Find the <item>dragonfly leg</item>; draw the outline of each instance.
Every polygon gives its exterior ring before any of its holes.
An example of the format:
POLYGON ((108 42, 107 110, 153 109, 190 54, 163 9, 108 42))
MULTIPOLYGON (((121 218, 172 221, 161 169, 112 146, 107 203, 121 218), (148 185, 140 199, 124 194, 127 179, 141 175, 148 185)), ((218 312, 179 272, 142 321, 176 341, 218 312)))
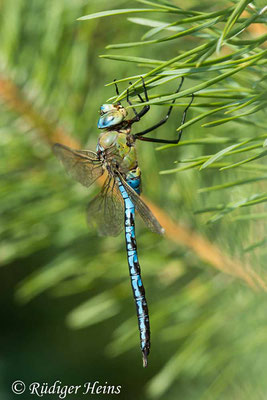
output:
MULTIPOLYGON (((114 79, 116 93, 118 97, 119 95, 119 91, 118 86, 116 82, 116 79, 114 79)), ((119 100, 117 103, 117 104, 121 104, 119 100)))
MULTIPOLYGON (((142 104, 144 101, 140 94, 138 93, 137 92, 135 88, 134 89, 134 93, 140 100, 142 104)), ((129 98, 129 91, 127 88, 127 101, 132 107, 132 103, 129 98)), ((140 117, 137 112, 135 108, 133 106, 132 108, 134 112, 136 117, 139 118, 138 120, 140 120, 140 117)), ((132 85, 132 82, 129 82, 130 85, 132 85)), ((133 123, 133 120, 131 120, 131 123, 133 123)))
POLYGON ((116 92, 117 96, 119 96, 119 92, 117 82, 116 84, 116 79, 114 79, 115 87, 116 92))
MULTIPOLYGON (((135 116, 133 119, 129 121, 130 125, 131 125, 136 122, 137 122, 150 110, 150 106, 149 105, 145 105, 142 110, 138 113, 135 110, 135 116)), ((147 91, 143 77, 141 77, 142 81, 143 89, 146 101, 149 101, 147 93, 147 91)), ((137 94, 141 102, 144 102, 143 98, 138 94, 137 94)), ((131 105, 130 102, 129 104, 131 105)), ((136 90, 135 91, 136 93, 136 90)))
MULTIPOLYGON (((177 138, 173 140, 162 139, 152 138, 143 137, 143 135, 155 129, 163 124, 168 120, 164 119, 157 124, 153 127, 137 134, 133 135, 135 139, 138 139, 144 141, 150 142, 161 143, 178 144, 180 140, 182 135, 183 129, 179 130, 177 138)), ((182 119, 180 125, 184 125, 187 113, 187 112, 193 101, 194 97, 193 93, 192 96, 191 100, 185 109, 183 113, 182 119)), ((168 113, 166 117, 168 118, 168 113)))
MULTIPOLYGON (((129 123, 131 124, 140 120, 140 119, 150 108, 150 106, 146 106, 138 113, 134 107, 132 107, 134 113, 135 115, 134 119, 130 120, 129 123)), ((143 87, 145 95, 146 101, 148 101, 147 91, 145 85, 143 78, 141 77, 143 83, 143 87)), ((126 101, 132 106, 132 103, 129 98, 129 89, 127 89, 127 94, 126 101)), ((143 104, 144 101, 140 94, 139 95, 134 87, 134 92, 138 97, 143 104)), ((116 82, 116 79, 114 79, 115 84, 115 88, 117 96, 119 96, 119 91, 118 86, 116 82)), ((131 84, 133 83, 129 82, 130 85, 133 85, 131 84)), ((118 104, 121 104, 119 101, 118 104)))
MULTIPOLYGON (((144 100, 141 95, 137 92, 136 88, 134 86, 133 90, 134 88, 134 93, 140 100, 142 104, 144 101, 144 100)), ((143 87, 145 87, 145 92, 146 90, 146 88, 143 80, 143 87)), ((132 82, 129 82, 130 85, 132 85, 132 82)), ((147 99, 147 94, 146 97, 147 99)))
MULTIPOLYGON (((130 101, 129 96, 129 89, 127 89, 127 95, 126 100, 128 103, 128 104, 132 106, 132 102, 130 101)), ((133 107, 132 107, 133 113, 134 111, 135 116, 138 116, 138 114, 135 108, 133 107)))
MULTIPOLYGON (((149 128, 141 132, 135 134, 134 137, 137 138, 146 134, 154 130, 162 125, 167 122, 168 119, 171 113, 173 108, 173 104, 174 104, 176 99, 173 99, 171 106, 169 108, 167 113, 165 117, 156 124, 149 128)), ((178 88, 175 93, 178 93, 180 90, 184 80, 184 77, 182 77, 181 81, 178 88)))

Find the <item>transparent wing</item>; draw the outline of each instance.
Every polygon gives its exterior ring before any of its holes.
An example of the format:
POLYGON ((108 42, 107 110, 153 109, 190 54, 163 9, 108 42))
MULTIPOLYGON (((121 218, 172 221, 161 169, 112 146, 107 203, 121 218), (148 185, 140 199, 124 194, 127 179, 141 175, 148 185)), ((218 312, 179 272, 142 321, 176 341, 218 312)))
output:
POLYGON ((56 156, 62 163, 65 169, 71 177, 85 186, 88 187, 97 179, 104 173, 103 168, 98 156, 95 152, 84 150, 76 150, 62 144, 56 143, 53 147, 53 151, 56 156))
POLYGON ((117 236, 121 232, 123 228, 124 216, 124 207, 122 199, 116 184, 113 178, 109 176, 106 180, 100 193, 96 197, 92 199, 88 205, 87 212, 87 219, 89 226, 93 226, 96 227, 100 236, 117 236))
POLYGON ((122 183, 124 187, 132 201, 137 211, 143 220, 146 225, 152 232, 160 234, 164 234, 164 230, 156 218, 148 207, 137 193, 128 184, 123 178, 120 174, 119 176, 122 183))

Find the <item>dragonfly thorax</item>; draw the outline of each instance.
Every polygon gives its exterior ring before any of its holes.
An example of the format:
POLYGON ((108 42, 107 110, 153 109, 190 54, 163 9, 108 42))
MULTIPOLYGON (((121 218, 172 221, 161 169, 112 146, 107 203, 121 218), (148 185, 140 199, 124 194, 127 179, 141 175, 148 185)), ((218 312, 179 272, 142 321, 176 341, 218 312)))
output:
POLYGON ((108 128, 113 127, 122 123, 125 119, 127 115, 127 112, 125 108, 119 104, 103 104, 100 108, 100 118, 99 118, 97 127, 100 129, 104 129, 108 128))
POLYGON ((133 169, 137 168, 137 157, 135 145, 134 143, 130 144, 128 142, 129 135, 126 132, 120 131, 105 130, 99 135, 97 147, 97 152, 102 156, 106 163, 117 167, 122 174, 126 174, 133 169))

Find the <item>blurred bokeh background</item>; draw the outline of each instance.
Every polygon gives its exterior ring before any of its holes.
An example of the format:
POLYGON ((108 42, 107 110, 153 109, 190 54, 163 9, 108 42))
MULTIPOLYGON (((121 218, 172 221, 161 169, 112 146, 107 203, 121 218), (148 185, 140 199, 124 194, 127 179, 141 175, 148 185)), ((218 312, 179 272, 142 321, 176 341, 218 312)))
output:
MULTIPOLYGON (((80 16, 111 8, 136 6, 135 1, 110 1, 60 0, 2 0, 0 4, 0 52, 1 66, 0 85, 1 223, 0 227, 1 321, 0 395, 3 400, 15 399, 10 387, 14 380, 21 379, 27 384, 35 381, 53 384, 57 379, 68 385, 95 381, 122 386, 120 399, 203 399, 251 400, 266 399, 267 387, 267 321, 265 283, 266 250, 263 245, 266 231, 264 202, 253 209, 242 208, 212 224, 206 224, 209 215, 195 212, 209 206, 213 212, 218 204, 238 201, 248 194, 264 188, 264 178, 250 185, 239 185, 221 191, 199 192, 201 188, 254 177, 257 171, 267 174, 262 160, 257 160, 258 170, 233 170, 223 173, 214 168, 201 171, 195 169, 162 176, 159 171, 173 168, 178 159, 192 159, 221 150, 221 144, 199 144, 160 151, 152 143, 138 143, 139 162, 142 170, 144 195, 169 217, 176 228, 172 233, 177 238, 157 237, 137 221, 137 239, 141 268, 151 316, 152 346, 148 369, 144 370, 142 366, 135 310, 128 274, 124 237, 100 238, 86 224, 85 212, 87 201, 100 190, 96 185, 88 190, 69 178, 51 152, 50 144, 55 140, 95 150, 98 132, 96 127, 99 106, 114 94, 114 87, 104 85, 114 79, 144 73, 145 66, 99 58, 107 44, 140 40, 145 27, 131 23, 123 16, 87 21, 76 21, 80 16)), ((184 131, 184 139, 214 138, 247 137, 259 134, 259 127, 234 121, 206 130, 196 123, 184 131)), ((163 45, 132 48, 129 54, 157 59, 168 59, 176 55, 178 47, 185 50, 193 47, 189 37, 163 45)), ((161 136, 174 137, 184 106, 189 101, 187 97, 175 108, 171 120, 161 130, 161 136)), ((165 106, 154 106, 138 126, 138 130, 144 129, 159 120, 167 110, 165 106)), ((188 1, 186 6, 206 10, 211 2, 188 1)), ((178 84, 176 80, 161 90, 172 94, 178 84)), ((256 115, 258 125, 264 126, 264 114, 256 115)), ((189 119, 198 115, 198 107, 189 110, 189 119)), ((195 77, 186 80, 185 87, 193 86, 195 77)), ((81 399, 85 397, 77 394, 66 398, 81 399)), ((28 400, 30 395, 26 393, 19 398, 28 400)), ((119 86, 121 90, 127 87, 126 81, 119 86)))

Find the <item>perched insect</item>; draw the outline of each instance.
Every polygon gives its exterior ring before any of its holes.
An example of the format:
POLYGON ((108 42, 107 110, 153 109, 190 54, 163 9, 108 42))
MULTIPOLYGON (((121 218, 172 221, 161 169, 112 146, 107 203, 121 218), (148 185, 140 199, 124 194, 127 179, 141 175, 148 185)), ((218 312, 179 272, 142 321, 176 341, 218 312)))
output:
MULTIPOLYGON (((150 109, 150 105, 145 105, 139 113, 133 107, 134 118, 126 120, 127 112, 120 102, 113 104, 105 104, 100 107, 100 116, 98 122, 98 128, 104 131, 99 134, 96 152, 85 150, 75 150, 61 144, 55 144, 53 148, 55 154, 63 164, 67 172, 84 186, 88 187, 106 171, 107 177, 100 193, 89 203, 87 213, 89 223, 97 226, 100 235, 108 235, 115 236, 119 234, 123 227, 123 215, 127 255, 132 288, 137 311, 141 348, 143 356, 143 366, 147 367, 147 358, 150 351, 150 329, 148 308, 138 259, 135 232, 135 211, 137 211, 149 229, 157 234, 163 234, 164 230, 147 206, 140 197, 141 187, 141 172, 138 166, 135 143, 137 139, 145 141, 161 143, 178 143, 183 131, 178 132, 178 137, 174 140, 169 140, 143 137, 144 135, 163 125, 167 120, 172 111, 174 99, 164 119, 153 126, 141 132, 133 134, 131 132, 132 125, 140 120, 150 109)), ((187 111, 193 100, 193 97, 183 114, 182 123, 184 123, 187 111)), ((143 79, 143 89, 146 101, 148 101, 146 86, 143 79)), ((142 104, 144 101, 140 94, 135 92, 142 104)), ((127 91, 127 102, 132 106, 129 96, 129 91, 127 91)), ((120 94, 116 83, 115 83, 117 96, 120 94)), ((179 91, 183 82, 183 78, 177 91, 179 91)))

